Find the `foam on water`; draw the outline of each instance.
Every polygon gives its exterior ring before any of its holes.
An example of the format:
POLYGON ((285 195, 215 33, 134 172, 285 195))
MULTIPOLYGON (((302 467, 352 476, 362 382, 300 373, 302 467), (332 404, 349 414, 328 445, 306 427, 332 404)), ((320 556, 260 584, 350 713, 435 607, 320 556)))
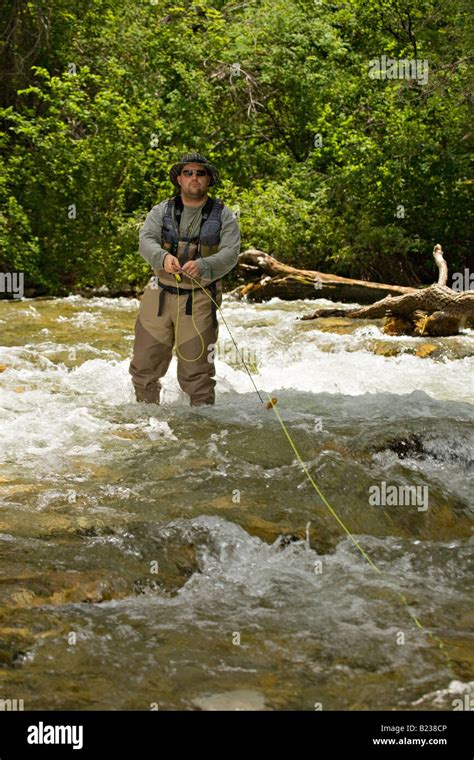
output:
MULTIPOLYGON (((404 394, 421 389, 433 398, 474 401, 474 356, 452 361, 442 361, 410 355, 384 356, 375 354, 366 349, 368 339, 381 339, 403 344, 421 342, 420 338, 399 338, 387 336, 376 326, 362 326, 350 334, 340 334, 302 327, 295 319, 301 315, 301 302, 293 302, 278 311, 278 299, 256 306, 229 301, 225 306, 226 320, 244 357, 255 357, 258 370, 255 379, 257 386, 267 391, 287 389, 317 393, 325 392, 352 395, 385 392, 404 394)), ((237 354, 234 367, 217 359, 217 377, 225 379, 226 383, 220 390, 232 390, 242 393, 250 389, 250 382, 245 371, 238 368, 239 358, 237 354)), ((219 339, 229 345, 232 339, 223 324, 220 329, 219 339)), ((448 340, 466 340, 466 336, 456 336, 448 340)))
MULTIPOLYGON (((39 456, 44 457, 55 451, 92 453, 101 448, 101 436, 114 428, 101 408, 130 405, 134 399, 128 368, 129 359, 121 359, 108 347, 98 348, 87 341, 87 327, 100 318, 101 309, 135 311, 138 302, 127 299, 96 298, 85 302, 76 295, 63 300, 81 307, 75 316, 68 319, 81 328, 81 342, 55 343, 52 337, 33 345, 0 347, 0 364, 7 367, 1 376, 0 435, 4 444, 3 459, 39 456), (55 354, 80 352, 91 357, 73 367, 53 361, 55 354)), ((353 334, 337 334, 306 328, 294 318, 300 316, 302 304, 315 302, 287 303, 274 299, 266 304, 251 304, 229 300, 225 302, 224 313, 234 336, 245 356, 255 357, 257 369, 253 374, 257 388, 270 393, 283 390, 317 394, 360 396, 367 394, 410 394, 418 389, 435 399, 473 402, 474 357, 443 361, 403 354, 391 357, 378 355, 360 347, 358 342, 379 336, 379 327, 359 327, 353 334)), ((230 361, 217 357, 216 362, 218 399, 224 400, 227 394, 253 394, 253 386, 237 355, 230 361)), ((179 387, 176 377, 177 363, 174 357, 163 383, 163 404, 188 406, 188 399, 179 387)), ((225 325, 221 323, 219 339, 230 346, 231 339, 225 325)), ((37 308, 31 304, 24 304, 29 316, 41 317, 37 308)), ((133 336, 126 333, 122 336, 127 345, 133 336)), ((148 429, 147 433, 161 435, 157 429, 148 429)), ((471 336, 460 336, 458 340, 471 340, 471 336)), ((147 424, 138 420, 137 427, 147 424)))

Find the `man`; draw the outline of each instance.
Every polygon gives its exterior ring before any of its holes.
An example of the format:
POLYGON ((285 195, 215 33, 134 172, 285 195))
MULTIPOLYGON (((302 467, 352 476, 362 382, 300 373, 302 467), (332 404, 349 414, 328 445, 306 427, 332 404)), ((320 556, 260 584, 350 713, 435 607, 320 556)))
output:
POLYGON ((233 213, 219 200, 208 197, 208 188, 216 183, 218 175, 212 164, 203 156, 197 153, 185 154, 170 170, 170 179, 176 189, 174 197, 153 207, 140 230, 140 253, 153 268, 156 276, 144 291, 136 323, 134 348, 130 371, 137 401, 159 404, 161 385, 160 380, 165 374, 171 361, 173 344, 176 348, 178 365, 177 376, 180 387, 189 395, 191 406, 215 404, 215 370, 212 347, 217 342, 218 330, 216 308, 207 293, 220 305, 222 298, 221 278, 235 266, 240 249, 240 232, 233 213))

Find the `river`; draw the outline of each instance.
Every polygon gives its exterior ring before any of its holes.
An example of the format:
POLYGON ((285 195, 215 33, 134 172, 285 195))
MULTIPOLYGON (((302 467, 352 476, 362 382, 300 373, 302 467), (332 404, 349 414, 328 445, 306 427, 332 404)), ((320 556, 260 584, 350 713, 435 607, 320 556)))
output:
POLYGON ((245 709, 290 710, 382 710, 453 709, 453 700, 474 694, 472 482, 474 413, 473 400, 474 331, 444 339, 385 337, 380 324, 341 318, 301 322, 296 318, 331 303, 323 300, 253 304, 224 297, 223 313, 261 391, 277 397, 277 408, 309 472, 344 525, 381 572, 376 572, 316 493, 285 436, 274 411, 261 404, 221 320, 217 364, 217 402, 214 407, 190 408, 176 381, 175 358, 165 379, 162 406, 134 404, 128 370, 137 300, 74 297, 0 302, 0 437, 1 443, 0 510, 0 670, 2 699, 22 699, 26 710, 176 710, 245 709), (369 499, 372 487, 415 486, 427 502, 375 504, 369 499))

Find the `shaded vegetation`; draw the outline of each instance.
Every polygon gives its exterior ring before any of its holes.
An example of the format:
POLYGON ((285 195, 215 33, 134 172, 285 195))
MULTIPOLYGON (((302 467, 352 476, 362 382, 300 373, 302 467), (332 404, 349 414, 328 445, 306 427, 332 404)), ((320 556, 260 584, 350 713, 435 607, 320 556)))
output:
POLYGON ((137 253, 138 229, 150 207, 171 194, 168 168, 184 150, 198 150, 210 156, 221 172, 217 194, 240 214, 243 247, 255 246, 288 263, 347 276, 414 285, 435 279, 431 252, 436 241, 444 245, 451 274, 468 265, 470 189, 469 172, 472 28, 467 0, 341 0, 337 3, 314 0, 182 1, 175 4, 161 0, 5 0, 0 11, 1 63, 0 271, 21 270, 37 292, 61 294, 88 286, 122 289, 144 285, 150 269, 137 253), (391 79, 370 77, 371 61, 382 56, 427 62, 428 81, 410 77, 391 79))

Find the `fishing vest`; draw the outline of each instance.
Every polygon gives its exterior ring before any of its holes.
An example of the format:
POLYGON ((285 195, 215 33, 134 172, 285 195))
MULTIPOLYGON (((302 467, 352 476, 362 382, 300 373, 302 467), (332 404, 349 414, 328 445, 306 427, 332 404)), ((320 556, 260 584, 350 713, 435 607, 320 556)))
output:
POLYGON ((202 257, 206 257, 217 253, 220 241, 221 223, 221 216, 224 205, 221 200, 208 198, 202 210, 201 223, 199 234, 192 238, 188 238, 178 232, 183 208, 182 196, 176 196, 168 201, 165 211, 162 224, 162 247, 177 257, 182 267, 189 260, 202 257))
MULTIPOLYGON (((182 197, 178 195, 168 200, 162 223, 162 247, 177 257, 182 267, 189 260, 216 254, 219 248, 221 228, 221 218, 224 205, 221 200, 208 198, 202 209, 199 234, 189 239, 178 231, 183 210, 182 197)), ((192 315, 192 301, 191 292, 196 286, 183 282, 178 290, 174 275, 161 270, 156 272, 158 285, 160 289, 158 316, 162 316, 165 296, 166 292, 177 293, 184 295, 188 294, 186 306, 186 315, 192 315)), ((219 305, 222 298, 222 285, 220 279, 214 281, 208 286, 213 299, 211 303, 212 323, 217 328, 216 301, 219 305)))

